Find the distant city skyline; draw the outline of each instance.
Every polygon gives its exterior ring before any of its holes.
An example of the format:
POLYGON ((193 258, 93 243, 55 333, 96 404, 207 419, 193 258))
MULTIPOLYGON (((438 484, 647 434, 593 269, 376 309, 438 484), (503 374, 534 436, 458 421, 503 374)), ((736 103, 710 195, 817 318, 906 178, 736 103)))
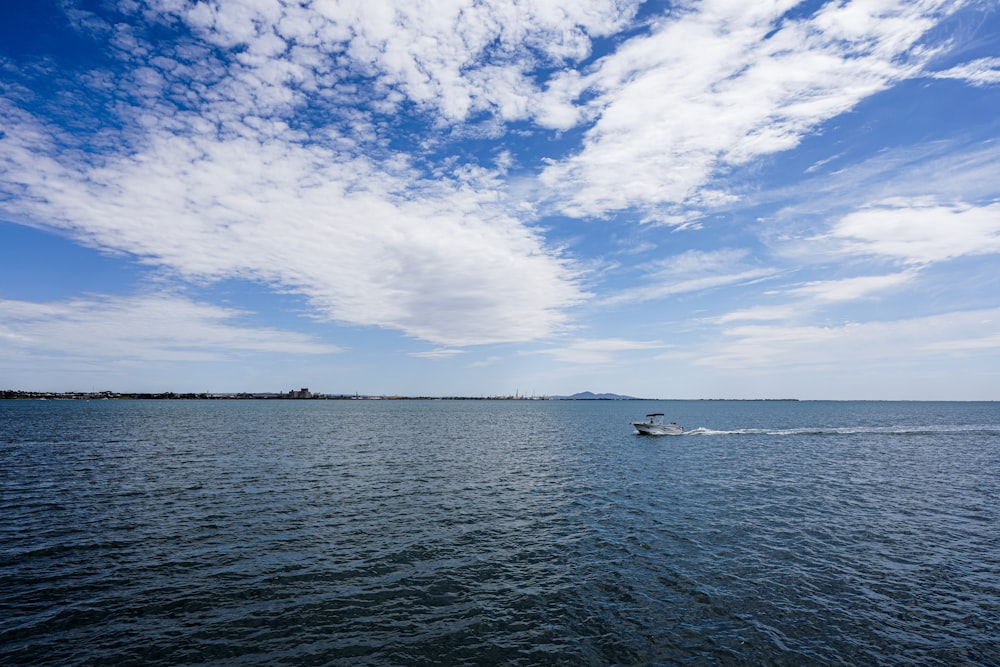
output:
POLYGON ((204 0, 199 2, 45 0, 6 6, 0 30, 0 390, 232 393, 284 387, 372 395, 460 396, 608 392, 654 398, 1000 400, 1000 13, 993 4, 969 1, 645 2, 630 0, 333 3, 308 0, 204 0))

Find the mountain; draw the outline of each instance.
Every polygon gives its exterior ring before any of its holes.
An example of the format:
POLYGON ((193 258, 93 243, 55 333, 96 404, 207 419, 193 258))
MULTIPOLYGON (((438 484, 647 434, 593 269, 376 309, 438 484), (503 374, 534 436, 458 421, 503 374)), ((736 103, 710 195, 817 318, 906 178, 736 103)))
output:
POLYGON ((588 391, 584 391, 568 396, 552 396, 553 399, 566 400, 640 400, 635 397, 611 393, 602 393, 598 394, 588 391))

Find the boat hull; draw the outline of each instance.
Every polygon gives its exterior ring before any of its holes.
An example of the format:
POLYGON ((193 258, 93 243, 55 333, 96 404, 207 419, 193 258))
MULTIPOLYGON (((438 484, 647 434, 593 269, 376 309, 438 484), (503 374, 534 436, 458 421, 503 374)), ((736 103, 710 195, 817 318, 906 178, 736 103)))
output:
POLYGON ((633 426, 640 435, 683 435, 683 427, 676 424, 665 424, 645 422, 632 422, 633 426))

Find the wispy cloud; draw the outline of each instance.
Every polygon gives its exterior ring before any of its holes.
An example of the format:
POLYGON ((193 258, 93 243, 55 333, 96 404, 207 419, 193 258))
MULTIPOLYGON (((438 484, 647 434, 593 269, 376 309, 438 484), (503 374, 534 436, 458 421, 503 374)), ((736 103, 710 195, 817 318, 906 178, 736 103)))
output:
POLYGON ((570 341, 566 345, 544 349, 539 352, 552 356, 556 360, 562 363, 594 365, 613 363, 620 354, 627 353, 667 349, 671 345, 658 341, 640 341, 615 338, 606 339, 578 339, 570 341))
POLYGON ((796 373, 811 369, 838 367, 846 374, 860 369, 882 368, 911 363, 915 356, 925 355, 923 361, 929 363, 933 360, 925 356, 933 354, 936 360, 967 355, 976 351, 994 350, 1000 352, 1000 341, 996 326, 1000 312, 995 309, 983 311, 964 311, 933 316, 889 321, 850 322, 835 326, 745 325, 724 330, 726 340, 714 345, 714 349, 696 360, 695 364, 722 369, 794 369, 796 373))
POLYGON ((247 313, 167 294, 124 297, 90 296, 46 303, 0 300, 0 348, 5 356, 34 357, 60 356, 88 363, 183 362, 228 359, 247 354, 268 353, 295 355, 323 355, 340 353, 341 349, 296 332, 244 324, 247 313))
POLYGON ((795 239, 814 241, 818 230, 827 231, 842 217, 856 211, 908 201, 921 208, 929 205, 954 206, 966 205, 981 206, 992 204, 996 197, 995 166, 1000 159, 1000 144, 991 140, 982 140, 963 131, 953 138, 884 147, 880 142, 864 143, 870 154, 848 161, 842 154, 809 168, 803 179, 782 182, 778 187, 757 191, 744 202, 747 206, 773 206, 777 209, 767 217, 767 230, 776 252, 790 255, 801 249, 802 257, 818 252, 809 242, 798 246, 795 239))
POLYGON ((570 158, 552 163, 541 176, 544 183, 558 194, 555 206, 569 215, 591 216, 632 207, 711 204, 717 193, 710 188, 712 177, 736 165, 794 147, 808 131, 901 79, 917 75, 932 53, 919 42, 940 16, 956 7, 950 2, 827 3, 810 15, 794 18, 787 13, 798 3, 787 1, 738 5, 720 0, 701 3, 655 25, 648 36, 635 39, 600 61, 580 83, 579 89, 593 91, 596 121, 587 132, 582 150, 570 158))
POLYGON ((408 353, 414 357, 428 359, 447 359, 464 353, 464 350, 453 348, 438 348, 431 350, 414 352, 408 353))
POLYGON ((789 296, 829 303, 851 301, 867 298, 891 289, 896 289, 913 281, 917 275, 916 271, 910 270, 887 275, 861 276, 836 280, 815 281, 786 291, 789 296))
POLYGON ((801 285, 768 291, 767 296, 774 299, 786 299, 784 304, 765 306, 760 305, 729 312, 712 320, 720 324, 742 321, 775 321, 798 322, 833 304, 848 303, 860 300, 878 298, 912 283, 919 275, 918 270, 907 270, 891 274, 859 276, 841 279, 814 281, 801 285))
POLYGON ((1000 58, 992 57, 983 58, 945 70, 929 73, 930 77, 942 79, 957 79, 976 86, 987 86, 1000 84, 1000 58))
POLYGON ((748 262, 749 251, 742 249, 723 249, 715 251, 690 251, 643 265, 645 274, 639 286, 626 289, 601 300, 603 305, 644 302, 658 300, 674 295, 708 290, 730 285, 752 283, 778 274, 778 270, 754 266, 748 262))

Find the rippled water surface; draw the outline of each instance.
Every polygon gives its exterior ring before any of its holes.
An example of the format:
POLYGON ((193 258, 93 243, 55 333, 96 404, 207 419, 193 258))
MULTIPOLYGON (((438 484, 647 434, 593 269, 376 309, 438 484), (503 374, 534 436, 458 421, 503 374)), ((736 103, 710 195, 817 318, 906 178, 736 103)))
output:
POLYGON ((322 401, 0 401, 0 664, 272 665, 655 664, 714 665, 999 665, 1000 655, 1000 403, 322 401), (690 429, 681 437, 637 437, 627 422, 659 410, 690 429))

